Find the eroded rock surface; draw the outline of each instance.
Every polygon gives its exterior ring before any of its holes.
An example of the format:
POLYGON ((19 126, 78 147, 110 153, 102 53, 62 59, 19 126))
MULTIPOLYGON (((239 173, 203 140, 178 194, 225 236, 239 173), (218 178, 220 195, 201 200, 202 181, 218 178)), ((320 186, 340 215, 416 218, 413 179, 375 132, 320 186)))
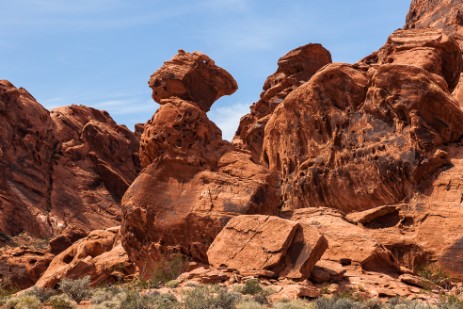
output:
POLYGON ((308 44, 297 48, 289 52, 278 60, 278 68, 274 74, 270 75, 264 83, 263 90, 260 96, 260 100, 251 106, 251 112, 241 118, 239 127, 233 142, 238 145, 243 145, 250 150, 255 160, 259 161, 261 155, 264 136, 264 129, 270 117, 275 109, 286 97, 291 92, 307 81, 320 69, 327 64, 331 63, 331 54, 320 44, 308 44))
POLYGON ((120 282, 126 277, 135 274, 135 267, 130 261, 120 242, 119 233, 119 227, 115 227, 104 230, 94 230, 86 237, 76 242, 70 247, 55 257, 46 271, 35 284, 41 288, 55 288, 58 282, 64 278, 75 279, 82 278, 86 276, 90 276, 92 286, 104 282, 120 282))
POLYGON ((2 120, 0 146, 2 154, 0 158, 0 230, 10 236, 25 232, 32 236, 49 238, 57 235, 68 226, 72 224, 88 232, 93 229, 112 226, 120 222, 120 199, 139 171, 138 140, 133 133, 123 126, 117 125, 107 113, 83 106, 74 105, 56 109, 50 112, 45 109, 23 88, 17 88, 7 81, 0 81, 0 116, 2 120))
POLYGON ((210 265, 216 267, 224 266, 236 269, 243 275, 250 274, 257 276, 274 277, 285 277, 293 279, 305 279, 309 277, 316 262, 321 258, 327 247, 326 240, 317 229, 311 226, 273 216, 249 215, 234 217, 218 235, 207 252, 210 265))
POLYGON ((50 253, 43 249, 25 247, 24 245, 20 247, 6 247, 0 248, 0 283, 3 288, 7 288, 24 289, 29 287, 35 283, 45 271, 47 269, 53 258, 53 254, 50 253))
MULTIPOLYGON (((421 182, 447 163, 446 152, 441 150, 443 144, 458 140, 463 135, 463 126, 460 120, 463 114, 450 92, 446 83, 455 84, 455 75, 446 76, 445 69, 438 65, 432 73, 427 66, 416 59, 400 56, 398 63, 377 63, 371 66, 363 63, 355 65, 337 64, 327 65, 306 83, 290 93, 274 112, 265 128, 263 160, 269 167, 281 174, 281 185, 284 207, 290 209, 306 207, 326 206, 339 209, 347 213, 353 210, 363 210, 387 204, 394 204, 411 198, 421 182)), ((455 44, 450 37, 430 40, 438 47, 433 47, 443 63, 455 61, 461 67, 461 54, 459 61, 455 55, 456 49, 449 53, 437 52, 455 44)), ((410 39, 413 43, 401 45, 400 53, 411 52, 419 39, 410 39)), ((405 34, 401 32, 392 35, 390 41, 405 34)), ((399 52, 392 47, 390 59, 399 52)), ((424 34, 417 30, 409 30, 414 33, 424 34)))

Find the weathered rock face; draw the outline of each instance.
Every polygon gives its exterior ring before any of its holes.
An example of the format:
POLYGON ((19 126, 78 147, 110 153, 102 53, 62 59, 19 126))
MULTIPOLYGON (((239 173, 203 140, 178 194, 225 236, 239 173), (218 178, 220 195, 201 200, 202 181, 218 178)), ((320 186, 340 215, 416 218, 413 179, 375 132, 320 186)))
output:
POLYGON ((74 224, 88 232, 92 229, 113 226, 120 221, 120 199, 140 169, 138 157, 138 140, 133 133, 123 126, 118 126, 107 113, 83 106, 72 106, 59 108, 49 112, 45 109, 24 89, 15 87, 7 81, 0 81, 0 116, 2 120, 0 131, 0 146, 1 150, 0 163, 0 228, 3 233, 12 236, 24 231, 33 236, 49 238, 58 234, 70 224, 74 224))
POLYGON ((24 247, 18 247, 14 248, 10 247, 0 248, 0 281, 3 287, 13 287, 19 289, 24 289, 29 287, 35 283, 45 271, 53 258, 53 254, 49 253, 42 249, 35 249, 24 247))
POLYGON ((419 0, 412 0, 409 12, 406 19, 405 29, 424 28, 429 28, 442 29, 450 33, 458 39, 463 49, 463 19, 462 0, 443 0, 439 1, 419 0))
POLYGON ((272 216, 250 215, 234 217, 218 235, 207 252, 210 265, 217 267, 224 266, 236 269, 243 275, 250 275, 272 277, 286 277, 294 279, 303 279, 308 278, 315 264, 323 254, 327 247, 325 238, 319 233, 317 229, 305 224, 302 225, 296 222, 272 216))
POLYGON ((50 207, 50 181, 52 165, 51 159, 53 151, 53 124, 48 112, 23 88, 17 88, 7 81, 0 81, 0 208, 0 230, 9 235, 15 235, 24 230, 36 235, 46 236, 51 234, 47 213, 50 207))
POLYGON ((117 225, 120 220, 120 199, 139 171, 138 148, 138 140, 133 133, 124 126, 117 125, 107 113, 89 107, 72 105, 70 106, 51 110, 51 117, 54 123, 55 140, 58 141, 53 158, 54 162, 52 176, 51 207, 51 219, 55 221, 57 226, 65 226, 71 223, 88 231, 100 228, 105 228, 117 225))
POLYGON ((119 236, 119 227, 115 227, 104 230, 94 230, 86 237, 76 242, 70 247, 55 257, 46 271, 35 284, 41 288, 54 288, 58 282, 64 278, 75 279, 90 276, 91 284, 95 285, 102 282, 119 282, 126 277, 135 274, 135 267, 130 261, 120 242, 119 236))
POLYGON ((240 124, 233 142, 238 145, 243 145, 250 150, 255 160, 259 161, 262 151, 262 147, 264 136, 264 129, 271 115, 275 109, 286 97, 291 92, 307 81, 320 69, 327 64, 331 63, 331 54, 321 44, 307 44, 291 51, 279 59, 277 71, 268 77, 263 86, 263 91, 260 96, 260 100, 251 106, 251 112, 241 118, 240 124))
POLYGON ((403 32, 394 33, 389 40, 392 47, 386 47, 374 66, 359 64, 355 65, 335 64, 326 66, 306 83, 289 94, 274 112, 265 128, 263 159, 270 169, 279 172, 282 180, 281 187, 284 206, 291 209, 305 207, 329 206, 347 212, 366 209, 386 204, 394 204, 411 197, 422 180, 447 163, 445 151, 440 150, 442 144, 458 140, 463 135, 462 112, 449 92, 447 84, 455 84, 455 76, 442 65, 430 66, 436 69, 430 72, 426 60, 420 61, 405 55, 407 51, 431 41, 443 64, 454 63, 457 68, 461 66, 461 58, 455 57, 457 50, 449 37, 423 39, 421 30, 410 30, 407 35, 403 32), (382 60, 393 63, 382 64, 382 60))
POLYGON ((277 211, 276 183, 274 175, 266 168, 252 162, 250 154, 236 149, 229 143, 222 140, 221 131, 207 117, 205 112, 216 98, 237 89, 230 76, 222 69, 214 65, 212 60, 199 54, 190 54, 182 52, 153 74, 150 84, 156 94, 159 86, 155 80, 186 71, 197 80, 194 84, 186 78, 182 79, 182 90, 189 95, 185 96, 171 90, 162 93, 161 106, 150 121, 145 125, 141 140, 140 157, 144 169, 125 194, 122 202, 123 208, 123 222, 122 226, 123 244, 131 259, 137 263, 142 276, 149 277, 149 271, 162 253, 178 250, 200 261, 207 261, 206 252, 215 237, 231 218, 240 214, 273 214, 277 211), (204 88, 195 86, 209 83, 209 76, 224 76, 225 80, 214 81, 214 88, 204 88), (197 59, 208 59, 206 63, 197 63, 197 59), (196 59, 195 61, 182 61, 178 59, 196 59), (207 108, 203 105, 209 101, 207 108), (202 96, 208 97, 206 102, 202 96))
POLYGON ((390 36, 385 46, 380 49, 379 51, 364 59, 364 62, 371 64, 389 64, 410 65, 421 68, 435 75, 435 79, 439 80, 443 77, 445 81, 440 81, 441 87, 445 89, 447 87, 451 92, 459 82, 460 74, 463 68, 463 63, 461 51, 456 40, 450 37, 441 29, 423 29, 397 30, 390 36))
POLYGON ((152 96, 154 100, 162 105, 162 100, 177 97, 184 100, 195 102, 203 111, 207 112, 215 101, 224 95, 229 95, 236 91, 237 87, 236 82, 230 74, 223 69, 215 65, 215 62, 205 54, 199 52, 189 53, 180 50, 178 54, 168 61, 158 70, 152 75, 149 81, 149 85, 153 91, 152 96))

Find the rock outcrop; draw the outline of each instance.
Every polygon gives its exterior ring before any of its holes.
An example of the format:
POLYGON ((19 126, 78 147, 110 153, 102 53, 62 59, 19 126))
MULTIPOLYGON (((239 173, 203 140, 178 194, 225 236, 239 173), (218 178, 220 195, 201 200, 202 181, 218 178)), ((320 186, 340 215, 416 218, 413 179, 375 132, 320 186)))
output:
POLYGON ((54 288, 63 278, 76 279, 90 275, 91 284, 94 285, 104 282, 122 282, 126 277, 131 276, 135 273, 135 267, 130 261, 120 242, 119 233, 119 227, 114 227, 104 230, 94 230, 86 237, 76 242, 70 247, 58 255, 51 261, 50 265, 37 282, 36 286, 42 288, 54 288))
POLYGON ((233 142, 238 145, 243 145, 250 150, 253 156, 254 160, 259 161, 262 153, 262 149, 265 127, 276 107, 285 99, 288 94, 306 82, 320 69, 324 66, 332 62, 330 53, 321 44, 308 44, 297 48, 289 52, 278 60, 278 68, 275 73, 269 76, 264 83, 263 90, 260 96, 260 100, 251 106, 251 112, 241 118, 239 127, 233 142))
MULTIPOLYGON (((236 149, 229 143, 222 140, 220 129, 207 118, 206 111, 216 98, 236 90, 236 83, 230 75, 215 65, 213 61, 199 53, 188 54, 182 51, 151 76, 150 84, 154 92, 158 91, 156 80, 163 80, 171 73, 177 82, 181 82, 185 96, 168 87, 162 95, 161 106, 150 121, 145 125, 140 144, 140 158, 144 169, 127 191, 123 199, 123 216, 122 233, 124 246, 132 260, 136 262, 140 270, 150 269, 162 253, 180 251, 200 261, 207 262, 206 251, 218 233, 232 217, 242 214, 274 214, 278 206, 274 175, 266 168, 253 162, 248 152, 236 149), (210 75, 219 78, 211 87, 195 87, 209 82, 210 75), (188 75, 178 75, 177 72, 188 72, 188 75), (193 84, 188 76, 195 76, 193 84), (209 105, 205 107, 206 100, 209 105)), ((149 273, 141 271, 141 276, 150 277, 149 273)))
POLYGON ((70 224, 87 231, 117 225, 120 220, 120 199, 139 171, 138 140, 126 127, 117 125, 106 112, 83 106, 70 106, 56 109, 50 112, 45 109, 23 88, 16 89, 9 81, 0 81, 0 116, 2 123, 0 134, 0 206, 0 230, 10 236, 25 232, 36 237, 49 238, 57 235, 70 224))
POLYGON ((50 181, 52 166, 51 160, 53 153, 53 123, 48 111, 39 104, 25 89, 14 87, 10 82, 3 80, 0 85, 0 149, 0 230, 7 235, 16 235, 23 231, 39 236, 48 236, 52 235, 48 220, 48 212, 50 208, 50 196, 51 186, 50 181))
POLYGON ((53 254, 49 253, 45 249, 26 247, 28 246, 22 246, 18 247, 6 247, 0 248, 0 283, 3 289, 24 289, 33 285, 46 270, 53 258, 53 254))
POLYGON ((455 56, 458 49, 453 41, 442 33, 438 37, 422 38, 430 34, 421 30, 410 30, 405 33, 400 31, 393 34, 389 41, 393 46, 384 48, 390 55, 377 58, 386 59, 384 63, 377 59, 354 65, 334 64, 326 66, 306 83, 289 94, 274 112, 265 129, 263 159, 266 164, 281 175, 281 184, 284 207, 290 209, 308 207, 326 206, 339 209, 347 213, 354 210, 363 210, 387 204, 394 204, 411 198, 423 180, 448 163, 445 151, 441 150, 443 144, 458 140, 463 134, 463 126, 460 120, 463 113, 449 91, 448 84, 455 85, 456 75, 445 69, 445 65, 435 67, 433 72, 428 71, 427 61, 422 55, 423 61, 403 55, 429 41, 442 63, 453 63, 457 69, 461 66, 461 58, 455 56), (405 37, 404 42, 399 49, 396 45, 405 37))
POLYGON ((407 15, 405 29, 426 28, 442 29, 444 30, 459 40, 461 48, 463 48, 463 12, 461 0, 443 0, 439 1, 419 0, 412 0, 409 12, 407 15))

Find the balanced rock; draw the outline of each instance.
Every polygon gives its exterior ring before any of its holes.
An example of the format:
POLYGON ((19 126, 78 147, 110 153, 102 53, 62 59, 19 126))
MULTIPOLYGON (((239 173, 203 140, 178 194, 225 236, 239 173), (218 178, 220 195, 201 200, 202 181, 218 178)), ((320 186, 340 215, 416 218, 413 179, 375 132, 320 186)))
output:
POLYGON ((232 76, 225 70, 215 65, 215 62, 205 54, 198 52, 189 53, 181 50, 172 59, 164 63, 164 65, 152 75, 149 81, 149 85, 153 91, 152 97, 157 102, 161 104, 163 99, 168 99, 173 97, 177 97, 181 99, 194 102, 203 110, 207 112, 215 101, 224 95, 229 95, 236 91, 238 86, 232 76))
MULTIPOLYGON (((238 149, 222 139, 220 129, 208 119, 205 111, 221 95, 232 92, 237 88, 233 80, 224 70, 214 65, 212 60, 201 54, 181 53, 168 62, 152 76, 150 84, 154 92, 158 91, 157 79, 163 76, 178 76, 179 72, 187 72, 189 76, 194 76, 194 84, 185 78, 182 83, 186 96, 171 91, 162 93, 161 106, 150 121, 145 124, 141 139, 140 152, 141 163, 144 169, 126 192, 122 201, 123 211, 122 236, 123 244, 131 259, 136 262, 139 269, 151 269, 161 254, 179 250, 199 261, 207 262, 206 251, 216 236, 232 217, 243 214, 274 214, 278 207, 278 201, 275 176, 265 167, 253 162, 249 153, 238 149), (210 76, 215 76, 221 80, 213 82, 214 92, 196 86, 210 83, 210 76), (210 95, 207 100, 209 105, 205 109, 203 95, 210 95), (189 63, 180 59, 191 59, 189 63)), ((149 278, 150 274, 141 272, 141 276, 149 278)))
POLYGON ((286 97, 291 92, 307 81, 320 69, 327 64, 331 63, 331 54, 320 44, 308 44, 297 48, 289 52, 278 60, 278 67, 275 73, 269 76, 264 83, 263 90, 260 96, 260 100, 251 106, 251 112, 241 118, 239 127, 233 142, 239 145, 244 144, 251 152, 254 158, 258 160, 261 156, 264 133, 264 129, 271 115, 275 109, 286 97))

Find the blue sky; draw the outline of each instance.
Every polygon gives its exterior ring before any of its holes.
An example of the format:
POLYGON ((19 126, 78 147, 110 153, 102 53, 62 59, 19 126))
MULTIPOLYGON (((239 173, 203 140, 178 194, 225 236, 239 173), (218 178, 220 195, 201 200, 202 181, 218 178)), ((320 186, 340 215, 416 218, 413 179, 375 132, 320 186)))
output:
POLYGON ((247 113, 252 102, 257 101, 265 78, 275 71, 277 59, 290 50, 306 43, 322 43, 331 53, 335 62, 355 62, 382 46, 391 32, 403 26, 410 2, 406 0, 289 0, 285 1, 269 0, 93 0, 16 0, 1 2, 0 35, 0 79, 6 79, 29 90, 40 103, 49 108, 76 103, 107 110, 117 122, 125 124, 132 130, 135 123, 146 122, 159 106, 151 99, 151 92, 147 84, 150 75, 180 49, 204 52, 232 74, 238 82, 239 90, 233 95, 222 98, 215 103, 208 115, 222 129, 224 138, 230 139, 237 127, 240 117, 247 113))

